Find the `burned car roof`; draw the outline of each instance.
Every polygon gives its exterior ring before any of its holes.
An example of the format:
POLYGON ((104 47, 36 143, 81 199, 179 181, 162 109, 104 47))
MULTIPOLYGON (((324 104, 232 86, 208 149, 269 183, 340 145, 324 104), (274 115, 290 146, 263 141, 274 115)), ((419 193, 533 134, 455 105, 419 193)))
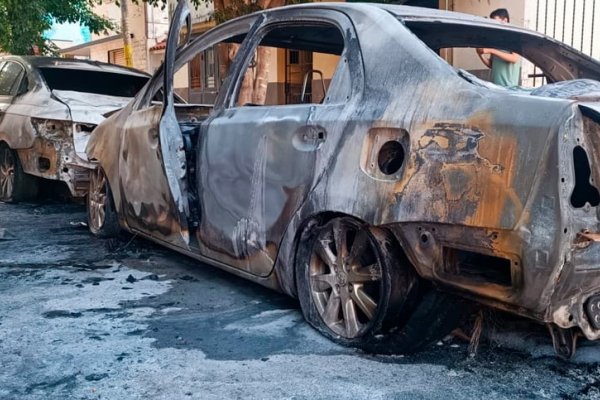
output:
POLYGON ((32 56, 1 56, 0 60, 14 60, 24 62, 36 68, 50 68, 54 67, 101 71, 106 72, 112 72, 122 74, 140 76, 150 76, 146 72, 113 64, 104 63, 96 61, 77 59, 71 59, 54 57, 32 56))

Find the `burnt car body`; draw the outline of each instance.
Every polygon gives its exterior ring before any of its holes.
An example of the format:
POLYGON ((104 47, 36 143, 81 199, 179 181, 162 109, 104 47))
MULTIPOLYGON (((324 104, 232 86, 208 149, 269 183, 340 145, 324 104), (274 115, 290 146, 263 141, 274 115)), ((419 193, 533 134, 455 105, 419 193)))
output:
POLYGON ((100 125, 92 135, 86 152, 98 165, 88 204, 98 218, 89 224, 97 233, 106 234, 105 225, 120 227, 261 284, 299 298, 306 319, 321 332, 339 342, 378 351, 412 351, 455 324, 461 303, 441 291, 547 323, 559 355, 572 356, 578 335, 594 340, 600 338, 600 272, 599 197, 596 182, 600 182, 600 63, 563 44, 538 33, 464 14, 390 5, 323 3, 279 8, 232 20, 187 43, 177 43, 187 15, 181 1, 170 31, 165 64, 132 104, 100 125), (328 51, 341 56, 325 98, 321 102, 274 106, 236 103, 245 71, 254 61, 258 43, 328 51), (493 86, 448 65, 435 51, 450 47, 490 47, 515 51, 539 67, 550 84, 527 94, 493 86), (225 39, 240 46, 214 105, 173 104, 173 73, 197 53, 225 39), (293 27, 304 27, 306 31, 335 28, 336 33, 305 37, 293 27), (161 87, 165 94, 164 104, 150 101, 161 87))
POLYGON ((0 162, 5 173, 0 173, 0 200, 15 201, 34 196, 37 191, 37 177, 65 182, 73 196, 80 197, 84 195, 88 184, 85 149, 89 135, 95 126, 104 120, 104 114, 124 107, 149 79, 149 75, 135 70, 97 62, 46 57, 25 57, 8 56, 0 58, 0 162))

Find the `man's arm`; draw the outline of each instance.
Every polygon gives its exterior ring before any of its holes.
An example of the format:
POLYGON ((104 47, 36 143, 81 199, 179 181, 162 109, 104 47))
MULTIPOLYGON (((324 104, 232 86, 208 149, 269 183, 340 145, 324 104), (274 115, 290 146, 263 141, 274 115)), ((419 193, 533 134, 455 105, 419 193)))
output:
POLYGON ((495 56, 501 59, 506 62, 511 63, 516 63, 519 61, 520 57, 517 53, 511 52, 508 53, 500 50, 487 48, 488 49, 483 49, 483 54, 490 54, 491 56, 495 56))
POLYGON ((486 67, 490 68, 492 67, 491 62, 492 61, 488 58, 483 56, 483 54, 489 54, 485 52, 491 49, 477 48, 476 51, 480 59, 486 66, 486 67))

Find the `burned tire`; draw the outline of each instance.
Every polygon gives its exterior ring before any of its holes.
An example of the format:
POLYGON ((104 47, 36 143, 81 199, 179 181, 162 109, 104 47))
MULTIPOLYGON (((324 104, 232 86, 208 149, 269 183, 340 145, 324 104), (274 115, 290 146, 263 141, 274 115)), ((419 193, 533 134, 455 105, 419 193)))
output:
POLYGON ((339 218, 313 230, 304 244, 299 247, 296 266, 298 294, 304 317, 310 324, 325 336, 342 345, 358 347, 368 352, 384 354, 406 354, 419 351, 450 333, 470 310, 469 303, 446 293, 439 292, 418 277, 413 267, 393 237, 386 231, 366 226, 348 218, 339 218))
POLYGON ((361 347, 366 351, 379 354, 410 354, 423 350, 431 344, 438 341, 447 335, 459 325, 461 321, 469 315, 473 308, 471 303, 452 295, 430 288, 429 290, 425 290, 415 309, 406 321, 402 325, 373 337, 364 342, 361 347))
POLYGON ((101 167, 90 172, 90 180, 89 189, 86 202, 87 206, 88 225, 91 233, 99 237, 106 238, 116 237, 120 233, 120 228, 118 218, 108 180, 101 167))
POLYGON ((311 325, 325 336, 342 345, 361 347, 366 343, 370 343, 381 331, 386 329, 397 320, 410 304, 411 300, 418 291, 418 279, 416 274, 411 268, 398 268, 396 262, 399 258, 398 250, 392 237, 385 231, 367 227, 350 218, 337 218, 314 230, 307 241, 298 250, 296 266, 298 293, 302 310, 305 318, 311 325))
POLYGON ((27 174, 23 170, 17 153, 4 143, 0 143, 0 201, 12 203, 22 201, 34 199, 37 195, 39 186, 37 177, 27 174))

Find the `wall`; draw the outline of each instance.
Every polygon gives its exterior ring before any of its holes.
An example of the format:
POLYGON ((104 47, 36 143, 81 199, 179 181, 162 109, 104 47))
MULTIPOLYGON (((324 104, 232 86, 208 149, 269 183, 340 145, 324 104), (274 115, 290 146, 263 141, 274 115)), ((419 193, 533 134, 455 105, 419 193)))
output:
POLYGON ((152 74, 160 67, 164 59, 165 52, 164 50, 160 50, 158 51, 154 51, 149 53, 149 67, 148 71, 151 75, 152 74))
MULTIPOLYGON (((282 48, 272 48, 268 77, 269 82, 267 92, 267 104, 285 104, 286 62, 286 50, 282 48)), ((340 56, 317 53, 313 53, 313 69, 321 71, 324 77, 326 88, 327 88, 336 68, 340 56)), ((318 74, 313 74, 312 79, 312 88, 313 98, 318 99, 323 99, 323 93, 321 80, 318 74)))
MULTIPOLYGON (((337 67, 340 57, 336 55, 331 55, 319 53, 315 53, 313 60, 313 69, 322 71, 326 92, 329 87, 329 85, 337 67)), ((313 77, 312 86, 313 98, 318 100, 323 98, 325 94, 323 91, 323 84, 318 74, 314 74, 313 77)))
POLYGON ((174 87, 176 92, 185 99, 188 100, 189 98, 189 66, 190 65, 186 64, 175 73, 174 78, 174 87))
MULTIPOLYGON (((543 33, 567 44, 595 58, 600 60, 600 41, 596 38, 600 28, 600 2, 596 0, 587 1, 575 0, 532 0, 512 1, 490 0, 440 0, 440 9, 448 9, 475 15, 486 16, 495 8, 506 7, 511 15, 511 23, 520 26, 543 33)), ((482 64, 473 50, 469 49, 456 49, 447 57, 455 67, 470 70, 480 76, 489 71, 482 64)), ((522 59, 522 80, 524 86, 538 86, 543 83, 541 79, 534 79, 529 77, 530 74, 539 73, 528 60, 522 59)))
MULTIPOLYGON (((524 4, 522 1, 490 0, 440 0, 440 8, 458 12, 485 17, 488 17, 491 12, 498 8, 507 8, 511 17, 511 24, 522 26, 525 24, 524 4)), ((454 67, 471 71, 481 71, 486 76, 487 69, 480 60, 474 49, 454 49, 450 57, 454 67)))
MULTIPOLYGON (((148 49, 167 37, 168 28, 168 12, 157 7, 148 7, 142 2, 136 4, 129 0, 123 0, 128 1, 129 29, 132 36, 132 44, 134 68, 150 72, 155 70, 157 61, 155 56, 151 57, 148 49)), ((104 38, 118 34, 121 26, 121 10, 114 0, 104 0, 101 4, 93 6, 95 13, 111 21, 115 26, 115 30, 92 35, 92 41, 104 38)), ((113 41, 90 46, 90 59, 107 62, 108 58, 107 54, 109 50, 123 48, 123 42, 113 41)))
POLYGON ((108 62, 108 52, 111 50, 123 49, 123 44, 122 40, 118 39, 112 41, 90 46, 89 51, 90 49, 90 59, 97 61, 104 62, 108 62))
POLYGON ((102 4, 96 4, 94 7, 94 13, 102 17, 111 21, 115 25, 116 29, 106 33, 102 33, 96 34, 92 33, 92 41, 110 36, 117 34, 120 28, 121 24, 121 16, 120 7, 116 5, 115 0, 103 0, 102 4))

